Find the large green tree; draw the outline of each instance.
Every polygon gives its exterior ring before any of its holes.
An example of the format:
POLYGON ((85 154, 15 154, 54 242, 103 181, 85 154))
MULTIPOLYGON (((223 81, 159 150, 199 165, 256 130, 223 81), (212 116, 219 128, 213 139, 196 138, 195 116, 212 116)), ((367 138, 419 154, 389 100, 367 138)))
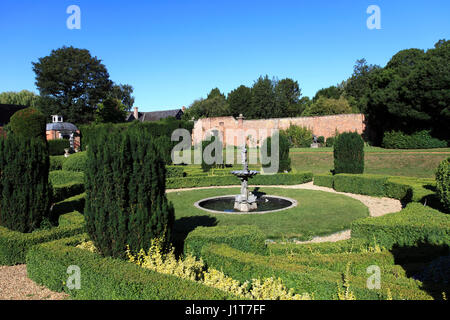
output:
POLYGON ((403 50, 393 56, 390 62, 382 69, 375 70, 369 77, 370 90, 366 94, 367 104, 362 111, 366 114, 371 130, 375 134, 372 138, 375 143, 380 143, 384 132, 391 130, 399 130, 407 133, 411 133, 423 130, 431 130, 432 135, 441 139, 450 140, 448 125, 450 117, 450 41, 442 40, 437 43, 434 48, 424 52, 418 49, 403 50))
POLYGON ((241 114, 246 116, 251 113, 251 105, 252 95, 251 88, 246 86, 242 85, 237 88, 237 89, 233 90, 228 94, 227 101, 229 105, 231 116, 237 117, 241 114))
POLYGON ((204 117, 211 117, 230 116, 230 111, 229 106, 226 98, 224 94, 220 92, 219 88, 214 88, 208 95, 206 99, 201 98, 193 102, 189 108, 184 112, 183 119, 189 120, 193 117, 196 119, 204 117))
POLYGON ((280 117, 291 117, 300 116, 305 107, 304 100, 300 100, 301 94, 301 90, 297 81, 289 78, 286 78, 276 82, 275 89, 274 87, 275 92, 277 111, 278 109, 277 115, 280 117))
POLYGON ((40 109, 45 115, 60 114, 64 117, 66 121, 77 123, 85 123, 93 120, 95 111, 97 104, 107 97, 111 90, 112 82, 109 78, 109 74, 106 68, 98 58, 92 56, 88 50, 75 48, 71 46, 53 50, 50 55, 38 59, 38 61, 33 63, 33 70, 36 75, 36 85, 43 99, 40 109))
POLYGON ((134 104, 135 100, 134 96, 132 96, 132 94, 134 90, 132 86, 127 84, 123 85, 124 84, 113 84, 110 92, 109 95, 110 98, 114 98, 120 100, 121 102, 125 107, 125 111, 130 111, 134 104))
POLYGON ((277 109, 276 98, 274 87, 274 81, 270 80, 267 75, 264 77, 259 77, 254 84, 252 88, 252 96, 251 109, 252 113, 245 115, 248 118, 260 119, 264 119, 278 117, 281 115, 281 111, 277 109))

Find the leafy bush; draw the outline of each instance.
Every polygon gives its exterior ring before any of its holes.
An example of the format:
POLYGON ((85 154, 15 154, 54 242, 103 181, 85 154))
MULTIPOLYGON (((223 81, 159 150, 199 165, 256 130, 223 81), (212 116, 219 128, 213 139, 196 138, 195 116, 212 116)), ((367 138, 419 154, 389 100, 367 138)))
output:
POLYGON ((62 170, 67 171, 75 171, 84 172, 86 168, 87 154, 87 152, 79 152, 71 155, 64 161, 62 166, 62 170))
POLYGON ((62 170, 63 163, 69 158, 64 157, 66 156, 60 155, 62 156, 50 156, 50 171, 62 170))
MULTIPOLYGON (((276 173, 276 172, 280 173, 287 172, 291 171, 291 160, 289 154, 289 148, 290 144, 287 135, 282 131, 280 131, 278 137, 279 137, 278 146, 279 150, 278 165, 278 171, 272 172, 272 170, 276 168, 276 165, 271 162, 262 165, 263 170, 268 173, 276 173)), ((262 150, 267 150, 267 156, 271 161, 273 157, 272 154, 272 137, 269 137, 264 140, 262 147, 261 146, 262 150)))
POLYGON ((335 174, 344 173, 349 173, 360 174, 364 172, 364 142, 360 135, 356 132, 347 132, 339 135, 335 142, 334 147, 334 166, 335 174))
POLYGON ((280 131, 285 134, 289 142, 289 146, 291 147, 300 148, 309 148, 312 142, 313 136, 312 131, 307 128, 296 125, 291 124, 290 127, 285 130, 280 131))
POLYGON ((424 149, 439 148, 443 148, 447 147, 447 142, 434 138, 430 135, 430 131, 425 130, 418 132, 411 135, 408 135, 400 131, 395 131, 385 132, 382 143, 382 147, 389 149, 424 149))
POLYGON ((49 172, 49 157, 46 142, 39 138, 27 138, 13 134, 4 139, 0 139, 0 224, 9 229, 25 233, 30 232, 40 227, 41 222, 44 218, 49 216, 50 202, 52 195, 52 190, 48 180, 49 172))
POLYGON ((83 228, 84 220, 82 215, 77 212, 65 214, 59 218, 62 220, 66 220, 63 225, 46 230, 41 230, 30 233, 23 233, 10 230, 0 226, 0 265, 12 265, 25 263, 25 256, 28 250, 33 246, 37 244, 67 237, 75 235, 83 232, 83 228), (67 223, 68 219, 72 221, 72 223, 67 223))
POLYGON ((406 208, 399 212, 376 218, 367 218, 354 221, 351 227, 352 237, 363 239, 369 242, 377 241, 375 242, 381 246, 390 249, 395 245, 402 246, 415 246, 419 244, 424 243, 435 245, 450 245, 450 216, 446 214, 418 203, 409 203, 406 208))
POLYGON ((245 251, 262 254, 267 254, 267 249, 265 243, 265 236, 256 226, 228 226, 206 227, 198 227, 188 235, 185 241, 184 252, 186 254, 191 254, 197 257, 201 257, 201 252, 204 247, 212 243, 219 244, 226 244, 233 248, 245 251))
POLYGON ((142 268, 129 262, 118 259, 104 258, 95 253, 74 247, 88 239, 86 235, 81 235, 36 246, 29 250, 26 257, 27 270, 29 278, 41 285, 45 286, 54 291, 65 291, 70 294, 73 299, 104 300, 114 299, 135 300, 184 300, 188 299, 197 300, 207 299, 214 300, 235 299, 237 298, 223 291, 188 280, 142 268), (68 265, 78 265, 82 271, 82 285, 80 290, 69 290, 65 284, 67 277, 67 269, 68 265))
POLYGON ((325 143, 325 137, 324 136, 320 136, 317 138, 317 142, 322 145, 325 143))
POLYGON ((50 140, 48 141, 49 151, 50 156, 54 156, 63 155, 65 154, 65 150, 63 149, 67 149, 70 148, 70 141, 66 139, 57 139, 53 140, 50 140))
POLYGON ((333 147, 336 139, 335 137, 330 137, 326 139, 326 147, 333 147))
POLYGON ((10 121, 10 128, 13 134, 26 138, 39 138, 46 139, 46 118, 40 111, 32 107, 31 107, 17 111, 11 118, 10 121))
POLYGON ((172 204, 168 202, 165 194, 166 184, 165 180, 166 170, 164 161, 160 152, 160 148, 150 134, 138 128, 135 130, 131 129, 121 132, 114 132, 110 133, 102 132, 94 139, 89 144, 85 175, 86 202, 85 213, 87 231, 95 245, 104 256, 124 257, 126 246, 130 246, 133 253, 142 249, 147 250, 151 239, 164 237, 167 241, 171 240, 171 231, 174 219, 174 212, 172 204))
POLYGON ((446 210, 450 211, 450 158, 446 158, 448 159, 442 161, 438 167, 436 173, 436 181, 437 193, 443 205, 446 210))

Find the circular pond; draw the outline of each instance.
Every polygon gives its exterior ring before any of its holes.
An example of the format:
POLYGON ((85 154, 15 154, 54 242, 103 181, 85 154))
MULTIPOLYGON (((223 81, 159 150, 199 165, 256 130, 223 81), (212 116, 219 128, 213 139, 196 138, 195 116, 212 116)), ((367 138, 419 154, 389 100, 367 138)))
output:
POLYGON ((274 212, 284 210, 297 206, 297 202, 296 200, 284 197, 266 195, 262 196, 257 199, 257 209, 246 212, 242 212, 238 210, 234 209, 235 199, 234 194, 229 196, 222 196, 209 198, 198 201, 194 204, 196 207, 206 211, 216 213, 239 214, 261 214, 270 212, 274 212))

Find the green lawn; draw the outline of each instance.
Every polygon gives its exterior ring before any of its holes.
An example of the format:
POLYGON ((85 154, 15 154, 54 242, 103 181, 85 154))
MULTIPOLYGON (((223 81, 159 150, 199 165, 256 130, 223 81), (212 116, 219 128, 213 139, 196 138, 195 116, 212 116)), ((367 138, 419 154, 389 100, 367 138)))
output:
POLYGON ((349 228, 352 221, 369 215, 368 210, 361 202, 345 196, 319 191, 285 189, 277 188, 262 188, 258 191, 271 195, 278 195, 292 198, 298 201, 298 207, 278 212, 254 215, 216 214, 207 212, 194 207, 194 203, 199 200, 210 197, 222 195, 232 195, 240 193, 238 188, 226 188, 176 192, 168 193, 168 199, 174 204, 176 217, 175 228, 176 238, 182 239, 197 226, 232 225, 254 225, 261 229, 268 239, 280 240, 285 239, 292 239, 307 240, 314 236, 331 234, 349 228))

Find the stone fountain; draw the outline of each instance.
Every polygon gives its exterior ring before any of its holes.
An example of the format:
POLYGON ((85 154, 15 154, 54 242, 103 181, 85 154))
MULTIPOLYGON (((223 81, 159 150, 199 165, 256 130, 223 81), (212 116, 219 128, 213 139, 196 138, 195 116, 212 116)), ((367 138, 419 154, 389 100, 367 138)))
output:
POLYGON ((257 209, 257 197, 248 191, 248 179, 251 178, 259 173, 258 171, 248 170, 247 153, 246 143, 244 139, 244 143, 242 147, 241 154, 242 158, 243 170, 234 171, 230 172, 241 180, 241 190, 240 194, 235 196, 234 209, 243 212, 247 212, 257 209))

